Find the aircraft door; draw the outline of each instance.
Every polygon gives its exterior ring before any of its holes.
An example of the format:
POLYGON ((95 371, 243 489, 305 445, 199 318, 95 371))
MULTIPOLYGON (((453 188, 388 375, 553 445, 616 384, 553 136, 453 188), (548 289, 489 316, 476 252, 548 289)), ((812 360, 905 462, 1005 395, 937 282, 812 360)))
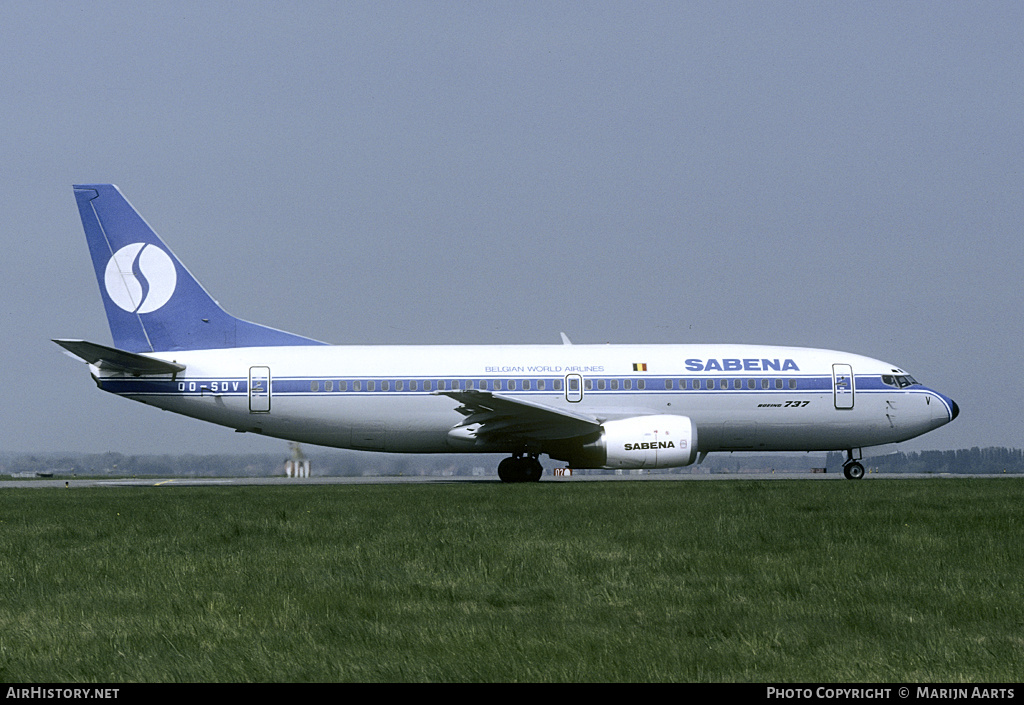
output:
POLYGON ((573 403, 580 402, 583 397, 583 381, 581 375, 577 374, 568 374, 565 379, 565 393, 567 401, 573 403))
POLYGON ((848 364, 833 364, 834 400, 835 409, 852 409, 854 405, 855 387, 852 366, 848 364))
POLYGON ((252 366, 249 371, 249 381, 248 392, 250 413, 269 413, 271 398, 271 379, 269 367, 263 366, 252 366))

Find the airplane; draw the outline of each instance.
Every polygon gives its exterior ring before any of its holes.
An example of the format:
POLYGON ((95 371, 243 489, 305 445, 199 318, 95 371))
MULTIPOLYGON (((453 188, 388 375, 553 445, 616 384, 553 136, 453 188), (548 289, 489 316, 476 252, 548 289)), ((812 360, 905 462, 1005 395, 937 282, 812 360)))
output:
POLYGON ((99 389, 146 404, 245 432, 327 447, 405 453, 503 453, 497 472, 503 482, 540 481, 542 453, 576 468, 649 469, 686 467, 717 451, 847 451, 843 474, 851 480, 864 477, 863 448, 909 440, 953 421, 960 411, 956 403, 890 363, 846 352, 798 347, 726 344, 573 344, 563 332, 561 345, 334 345, 236 318, 220 307, 113 184, 74 185, 74 192, 113 339, 113 347, 77 339, 53 340, 87 365, 99 389))

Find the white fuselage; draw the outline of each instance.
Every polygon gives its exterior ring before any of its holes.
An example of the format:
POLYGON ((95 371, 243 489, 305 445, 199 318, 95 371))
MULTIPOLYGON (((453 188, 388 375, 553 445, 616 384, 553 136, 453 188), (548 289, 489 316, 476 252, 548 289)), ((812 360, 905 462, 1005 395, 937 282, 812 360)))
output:
POLYGON ((695 423, 700 453, 737 450, 840 450, 904 441, 948 423, 957 413, 950 399, 909 379, 903 371, 884 362, 844 352, 808 348, 724 345, 332 346, 264 347, 154 353, 147 356, 184 365, 184 373, 140 378, 92 369, 100 388, 155 406, 240 430, 325 446, 395 452, 505 452, 511 449, 479 442, 452 432, 464 419, 459 401, 439 392, 470 389, 606 421, 652 415, 687 416, 695 423))

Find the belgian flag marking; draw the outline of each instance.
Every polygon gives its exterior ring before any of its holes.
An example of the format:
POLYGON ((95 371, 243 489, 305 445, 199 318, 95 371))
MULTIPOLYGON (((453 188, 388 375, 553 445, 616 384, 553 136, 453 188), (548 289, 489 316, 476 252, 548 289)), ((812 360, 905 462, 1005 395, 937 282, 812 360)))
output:
POLYGON ((647 363, 633 363, 633 372, 647 372, 647 363))

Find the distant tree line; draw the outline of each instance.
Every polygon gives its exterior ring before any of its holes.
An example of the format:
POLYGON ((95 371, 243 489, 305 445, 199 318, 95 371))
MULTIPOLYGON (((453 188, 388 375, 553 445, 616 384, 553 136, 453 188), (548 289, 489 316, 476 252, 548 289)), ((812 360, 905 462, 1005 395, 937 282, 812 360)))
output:
MULTIPOLYGON (((129 455, 113 452, 99 454, 43 453, 36 454, 0 452, 0 475, 29 474, 51 474, 55 476, 195 476, 284 476, 288 451, 279 454, 207 455, 129 455)), ((335 450, 314 450, 307 454, 311 462, 311 474, 325 476, 397 475, 494 475, 500 456, 468 454, 408 455, 335 450)), ((869 471, 891 473, 940 473, 1015 474, 1024 473, 1024 450, 1009 448, 975 448, 950 451, 895 452, 887 455, 867 456, 861 461, 869 471)), ((662 472, 696 472, 807 471, 823 466, 831 473, 841 471, 845 453, 832 452, 826 454, 792 454, 711 453, 702 465, 662 472)), ((545 465, 549 470, 560 463, 545 458, 545 465)))
MULTIPOLYGON (((0 475, 29 474, 51 474, 55 476, 98 476, 121 477, 144 476, 188 476, 192 477, 223 476, 243 477, 252 476, 281 476, 285 474, 285 461, 291 456, 287 450, 280 454, 130 455, 114 452, 98 454, 66 453, 0 453, 0 475)), ((498 455, 411 455, 328 450, 308 453, 312 474, 324 476, 399 475, 464 475, 496 473, 498 455)))
MULTIPOLYGON (((861 462, 870 471, 897 473, 960 473, 983 474, 1005 474, 1024 473, 1024 450, 1011 448, 999 447, 975 448, 945 451, 896 452, 891 454, 864 458, 861 462)), ((833 452, 828 454, 826 462, 829 472, 840 471, 846 457, 845 453, 833 452)))

